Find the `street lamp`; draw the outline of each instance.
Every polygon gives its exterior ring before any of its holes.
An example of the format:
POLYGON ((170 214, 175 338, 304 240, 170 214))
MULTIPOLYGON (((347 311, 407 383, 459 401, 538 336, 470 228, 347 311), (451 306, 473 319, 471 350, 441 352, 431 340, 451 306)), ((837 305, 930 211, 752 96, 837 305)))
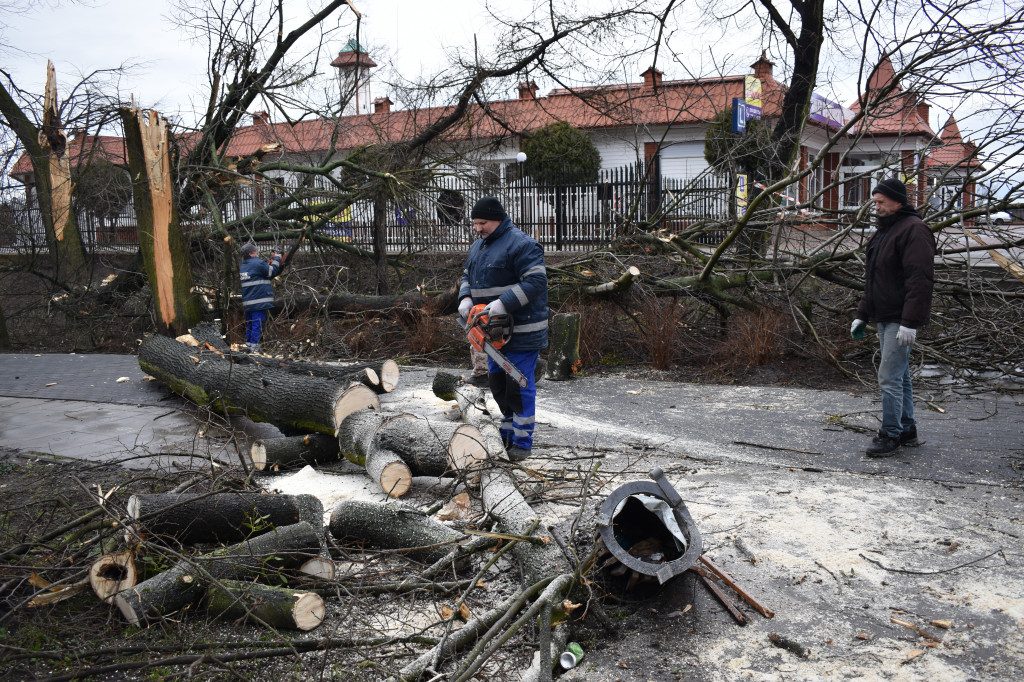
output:
POLYGON ((516 156, 516 160, 518 164, 519 174, 519 183, 521 208, 520 219, 520 228, 525 223, 526 217, 525 179, 524 172, 524 164, 527 159, 527 155, 521 151, 516 156))

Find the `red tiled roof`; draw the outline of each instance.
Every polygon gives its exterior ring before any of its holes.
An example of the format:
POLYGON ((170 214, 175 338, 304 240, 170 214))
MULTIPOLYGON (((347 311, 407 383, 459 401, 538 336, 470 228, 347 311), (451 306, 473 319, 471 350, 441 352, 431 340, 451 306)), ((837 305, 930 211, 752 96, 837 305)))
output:
MULTIPOLYGON (((72 168, 78 168, 84 160, 92 158, 102 158, 116 165, 127 167, 126 154, 123 138, 116 136, 75 135, 69 140, 68 147, 72 168)), ((9 175, 23 182, 31 182, 30 178, 33 172, 31 158, 27 153, 23 153, 15 164, 9 175)))
MULTIPOLYGON (((487 104, 486 110, 476 105, 469 109, 463 123, 445 132, 444 140, 499 139, 513 132, 526 133, 556 121, 565 121, 580 129, 594 130, 637 125, 675 125, 707 122, 717 113, 732 105, 732 98, 744 95, 744 75, 712 79, 662 81, 656 90, 638 83, 606 87, 592 86, 572 90, 558 89, 541 98, 503 100, 487 104)), ((424 128, 453 111, 449 106, 342 117, 336 120, 316 119, 295 123, 259 124, 238 129, 227 150, 228 156, 247 156, 267 142, 278 140, 289 153, 300 154, 328 150, 333 137, 335 149, 348 149, 367 144, 408 140, 424 128)), ((772 79, 763 79, 764 116, 778 116, 783 93, 783 87, 772 79)))
MULTIPOLYGON (((880 104, 872 104, 856 127, 855 134, 871 136, 925 136, 931 139, 935 134, 928 121, 929 107, 924 101, 902 92, 896 80, 895 72, 889 59, 884 57, 875 68, 868 80, 864 101, 871 102, 881 89, 892 86, 892 89, 880 104)), ((859 100, 850 105, 850 109, 856 113, 861 111, 862 102, 859 100)))
POLYGON ((939 134, 939 140, 929 153, 928 166, 932 168, 961 168, 968 169, 981 166, 981 162, 978 158, 978 147, 973 143, 963 140, 957 124, 952 114, 939 134))

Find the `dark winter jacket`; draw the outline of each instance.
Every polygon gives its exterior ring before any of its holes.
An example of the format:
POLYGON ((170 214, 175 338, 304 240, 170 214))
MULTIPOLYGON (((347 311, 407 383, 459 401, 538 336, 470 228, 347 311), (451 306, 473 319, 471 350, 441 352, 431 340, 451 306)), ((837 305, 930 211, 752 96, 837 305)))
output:
POLYGON ((869 240, 866 250, 866 268, 864 293, 857 309, 857 318, 870 322, 899 323, 905 327, 916 329, 926 323, 929 318, 934 281, 933 264, 936 247, 934 235, 913 208, 905 206, 895 214, 880 218, 877 232, 869 240))
POLYGON ((243 306, 246 311, 270 309, 274 307, 274 297, 271 279, 279 272, 281 255, 276 253, 269 264, 261 258, 257 256, 245 258, 240 267, 240 274, 243 306))
POLYGON ((469 295, 475 304, 488 303, 500 297, 506 311, 513 317, 513 336, 503 349, 512 352, 546 349, 548 341, 548 291, 543 250, 539 243, 517 228, 507 216, 489 237, 475 241, 470 248, 459 290, 459 300, 469 295))

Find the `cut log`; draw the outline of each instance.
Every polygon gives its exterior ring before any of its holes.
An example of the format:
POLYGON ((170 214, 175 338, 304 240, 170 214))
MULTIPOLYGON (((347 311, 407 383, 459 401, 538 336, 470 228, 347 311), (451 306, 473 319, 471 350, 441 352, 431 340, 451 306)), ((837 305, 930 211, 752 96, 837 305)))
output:
POLYGON ((635 279, 639 278, 641 271, 635 266, 630 266, 626 270, 618 279, 603 283, 599 285, 588 286, 583 289, 585 293, 594 295, 625 291, 629 289, 635 279))
POLYGON ((361 385, 343 386, 333 380, 298 375, 286 371, 253 364, 246 365, 233 362, 213 352, 190 347, 164 336, 150 335, 144 338, 139 350, 140 367, 179 394, 196 403, 229 414, 244 414, 252 420, 272 423, 286 433, 305 433, 314 432, 336 435, 338 427, 346 416, 359 410, 380 408, 379 398, 370 388, 361 385))
POLYGON ((250 457, 254 467, 261 471, 266 470, 275 471, 299 468, 306 465, 320 465, 340 461, 341 457, 337 438, 321 433, 314 433, 300 436, 256 440, 250 448, 250 457))
POLYGON ((569 380, 578 369, 580 364, 579 350, 582 316, 578 313, 562 313, 554 315, 551 322, 550 348, 544 377, 554 381, 569 380))
POLYGON ((298 502, 294 496, 239 492, 222 492, 213 494, 184 494, 164 493, 132 495, 129 499, 126 511, 140 532, 174 537, 183 544, 210 542, 237 542, 282 526, 289 526, 301 521, 298 502))
POLYGON ((197 603, 206 591, 209 576, 217 580, 230 579, 254 579, 265 573, 296 567, 319 555, 321 547, 319 535, 310 524, 301 522, 256 537, 233 546, 189 560, 183 559, 171 568, 115 596, 114 601, 126 619, 132 624, 159 619, 197 603))
POLYGON ((347 365, 342 368, 349 371, 358 372, 364 371, 377 377, 378 380, 375 385, 367 384, 378 393, 391 393, 396 389, 399 383, 400 373, 399 365, 393 359, 386 359, 384 360, 355 365, 347 365))
POLYGON ((301 574, 322 580, 329 581, 334 580, 336 576, 336 566, 332 560, 324 556, 320 556, 309 560, 302 564, 298 569, 301 574))
POLYGON ((323 621, 325 614, 324 600, 316 593, 254 583, 231 580, 223 580, 216 584, 211 584, 206 591, 206 605, 211 614, 228 620, 258 623, 277 629, 293 629, 308 631, 318 627, 323 621))
POLYGON ((414 476, 440 476, 454 472, 464 472, 477 468, 486 458, 486 451, 480 431, 472 425, 447 422, 412 417, 403 419, 392 419, 382 424, 374 436, 373 445, 396 452, 408 465, 414 476))
POLYGON ((372 447, 365 457, 365 468, 368 475, 385 493, 394 498, 400 497, 407 493, 411 487, 412 481, 412 474, 409 467, 398 454, 392 451, 378 447, 372 447))
POLYGON ((341 454, 354 464, 365 467, 366 457, 372 446, 373 438, 379 428, 387 421, 392 419, 409 417, 411 415, 385 415, 378 412, 366 410, 351 413, 340 423, 338 433, 338 446, 341 454))
POLYGON ((118 592, 135 586, 138 581, 138 575, 134 559, 134 554, 130 550, 118 553, 103 555, 93 562, 89 571, 89 582, 95 594, 103 601, 110 603, 118 592))
POLYGON ((412 559, 427 563, 433 562, 447 555, 454 545, 466 538, 464 534, 434 520, 414 507, 395 501, 380 503, 356 500, 342 500, 332 509, 329 527, 330 532, 339 542, 344 540, 360 542, 379 549, 400 549, 412 559))

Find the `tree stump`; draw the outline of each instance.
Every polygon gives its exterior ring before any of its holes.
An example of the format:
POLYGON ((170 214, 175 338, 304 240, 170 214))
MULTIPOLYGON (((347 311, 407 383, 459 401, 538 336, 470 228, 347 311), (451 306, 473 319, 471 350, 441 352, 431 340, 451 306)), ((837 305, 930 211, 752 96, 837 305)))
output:
POLYGON ((250 446, 250 458, 254 467, 259 471, 267 470, 274 471, 298 468, 307 465, 318 465, 340 461, 341 455, 337 438, 321 433, 314 433, 305 435, 257 440, 250 446))
POLYGON ((229 620, 264 624, 275 629, 293 629, 308 631, 318 627, 324 619, 325 607, 323 599, 316 593, 254 583, 231 580, 223 580, 216 584, 211 584, 206 591, 207 610, 213 615, 229 620))
POLYGON ((132 624, 155 620, 197 603, 205 593, 209 575, 215 579, 254 579, 266 574, 299 566, 320 554, 320 537, 309 523, 300 522, 256 537, 236 545, 192 559, 183 559, 170 569, 117 594, 114 601, 126 619, 132 624))
POLYGON ((554 316, 551 321, 550 343, 545 376, 549 380, 558 381, 570 379, 577 370, 580 364, 579 349, 581 330, 581 315, 577 313, 562 313, 554 316))
POLYGON ((140 532, 174 537, 183 544, 214 542, 237 542, 279 527, 293 525, 301 520, 299 506, 295 497, 290 495, 277 495, 243 492, 222 492, 211 494, 184 494, 164 493, 131 495, 127 505, 127 512, 140 532))
POLYGON ((432 519, 421 511, 403 503, 395 501, 384 503, 353 500, 341 500, 332 511, 329 526, 330 533, 339 541, 352 540, 380 549, 400 549, 412 559, 426 563, 431 563, 445 557, 455 544, 465 539, 464 534, 432 519))

